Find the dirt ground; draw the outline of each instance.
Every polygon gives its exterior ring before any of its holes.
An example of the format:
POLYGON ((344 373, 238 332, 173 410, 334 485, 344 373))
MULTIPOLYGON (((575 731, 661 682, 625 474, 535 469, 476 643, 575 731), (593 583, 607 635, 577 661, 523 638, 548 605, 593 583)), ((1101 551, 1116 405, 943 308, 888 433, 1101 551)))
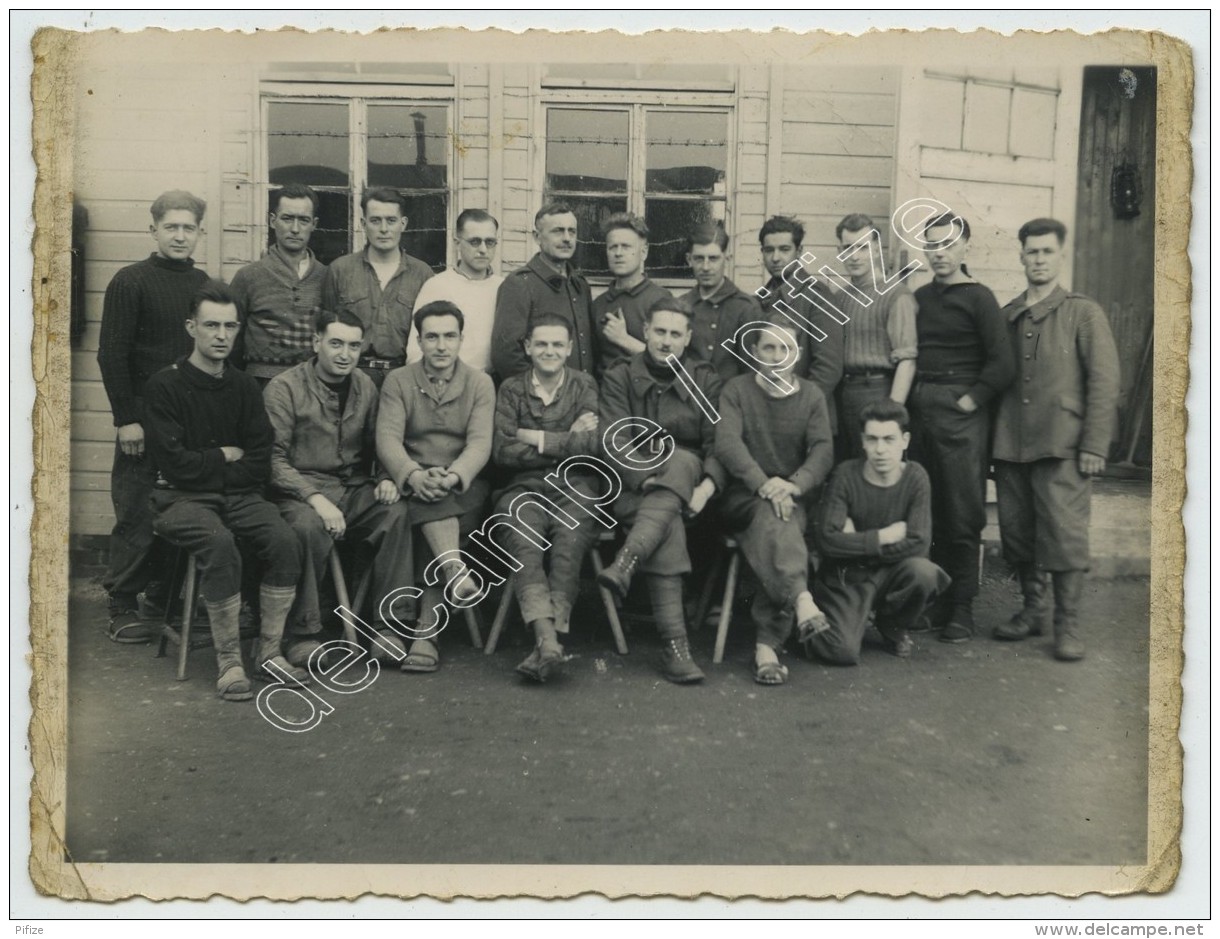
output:
MULTIPOLYGON (((963 645, 944 645, 925 633, 907 661, 868 647, 858 668, 830 668, 789 653, 790 682, 779 688, 757 686, 748 667, 753 641, 746 617, 735 618, 724 664, 711 666, 712 628, 694 634, 695 657, 709 676, 699 687, 670 685, 655 672, 656 640, 645 624, 628 633, 631 654, 618 656, 594 596, 582 596, 568 646, 575 655, 560 678, 540 687, 519 681, 513 668, 528 650, 524 628, 512 621, 493 657, 474 651, 460 625, 442 635, 442 670, 429 676, 385 670, 368 690, 344 697, 319 690, 335 710, 308 734, 274 730, 250 703, 221 702, 214 695, 215 661, 210 648, 191 652, 187 682, 175 681, 172 658, 156 659, 150 646, 119 646, 106 640, 104 595, 93 579, 75 580, 69 637, 68 850, 76 861, 622 864, 1141 864, 1146 852, 1149 591, 1147 579, 1090 580, 1083 607, 1088 657, 1075 665, 1053 661, 1048 637, 1007 645, 983 636, 963 645)), ((1016 586, 999 568, 988 571, 977 610, 984 631, 1016 607, 1016 586)), ((485 633, 493 610, 480 608, 485 633)))

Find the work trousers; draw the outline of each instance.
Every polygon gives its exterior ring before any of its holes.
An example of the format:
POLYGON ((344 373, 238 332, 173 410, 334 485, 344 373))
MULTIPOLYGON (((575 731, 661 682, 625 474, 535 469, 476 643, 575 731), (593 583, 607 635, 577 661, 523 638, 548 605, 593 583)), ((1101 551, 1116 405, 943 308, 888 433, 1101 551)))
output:
POLYGON ((1090 519, 1091 479, 1080 473, 1075 459, 1049 458, 1023 463, 996 460, 995 464, 999 517, 1004 556, 1014 565, 1032 565, 1039 570, 1055 572, 1090 569, 1088 532, 1090 519))
POLYGON ((240 539, 249 546, 264 565, 262 585, 276 587, 296 587, 301 571, 302 551, 299 540, 281 516, 275 505, 256 493, 227 494, 186 492, 175 490, 153 490, 152 502, 155 513, 154 532, 170 543, 196 555, 202 569, 200 584, 205 601, 219 603, 240 593, 242 566, 236 539, 240 539))
POLYGON ((877 566, 826 564, 816 579, 813 592, 815 601, 829 622, 829 628, 811 638, 814 653, 831 664, 854 665, 858 663, 864 633, 867 627, 870 613, 876 610, 876 626, 882 634, 891 639, 911 628, 927 606, 950 583, 946 573, 927 558, 907 558, 893 564, 877 566))
POLYGON ((857 376, 845 374, 838 388, 840 429, 838 444, 840 451, 840 460, 852 459, 864 456, 860 423, 860 414, 868 405, 881 401, 888 401, 893 382, 893 372, 878 372, 857 376))
POLYGON ((111 498, 116 520, 109 541, 109 564, 102 583, 108 594, 127 603, 134 609, 136 596, 153 582, 164 580, 164 558, 151 551, 154 539, 153 512, 150 502, 156 472, 148 455, 140 458, 123 455, 116 440, 111 479, 111 498))
POLYGON ((808 589, 809 555, 805 540, 806 514, 804 503, 798 502, 790 518, 786 522, 776 516, 771 503, 734 484, 725 492, 720 507, 720 514, 727 528, 733 532, 739 547, 762 589, 755 594, 751 612, 756 629, 756 641, 779 649, 787 640, 794 624, 794 603, 799 594, 808 589))
MULTIPOLYGON (((521 522, 550 545, 546 548, 541 548, 516 528, 506 525, 501 527, 503 547, 523 566, 513 576, 513 587, 524 620, 528 624, 540 619, 557 619, 566 624, 566 611, 570 609, 578 594, 582 562, 598 535, 598 523, 584 512, 570 513, 577 526, 573 529, 541 509, 520 511, 521 522)), ((507 512, 510 497, 498 504, 497 512, 507 512)))
POLYGON ((949 596, 953 603, 969 604, 978 593, 979 550, 982 531, 986 523, 985 496, 991 418, 989 408, 981 407, 971 413, 963 412, 955 402, 969 390, 967 385, 916 383, 911 398, 913 423, 912 458, 921 463, 929 475, 931 486, 932 539, 931 558, 949 574, 953 581, 949 596))
MULTIPOLYGON (((376 484, 370 481, 344 490, 336 503, 346 519, 346 529, 342 541, 346 544, 364 544, 372 549, 370 591, 372 601, 378 608, 383 597, 394 590, 413 583, 414 573, 410 568, 411 531, 407 500, 401 500, 391 505, 381 504, 374 496, 376 484)), ((301 543, 304 559, 303 569, 290 621, 297 633, 311 634, 321 631, 322 626, 318 585, 325 577, 334 539, 325 529, 320 515, 307 503, 294 500, 279 503, 280 512, 301 543)))

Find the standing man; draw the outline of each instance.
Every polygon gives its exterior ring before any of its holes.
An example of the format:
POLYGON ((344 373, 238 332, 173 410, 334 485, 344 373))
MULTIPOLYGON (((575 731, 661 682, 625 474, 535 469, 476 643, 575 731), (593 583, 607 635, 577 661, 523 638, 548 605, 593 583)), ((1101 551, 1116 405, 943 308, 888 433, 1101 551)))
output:
POLYGON ((973 601, 978 591, 979 549, 985 520, 985 496, 992 401, 1012 384, 1015 368, 1004 320, 992 291, 970 278, 963 262, 969 246, 970 228, 965 220, 948 213, 929 220, 924 229, 925 251, 935 279, 916 291, 918 351, 916 383, 912 397, 918 456, 931 479, 933 532, 931 558, 950 575, 954 583, 932 625, 943 624, 940 640, 956 644, 970 640, 974 634, 973 601))
MULTIPOLYGON (((491 272, 498 243, 498 221, 482 209, 466 209, 458 216, 454 240, 458 259, 455 267, 442 272, 429 279, 420 290, 415 302, 416 309, 437 300, 447 300, 457 305, 464 313, 466 321, 461 352, 462 360, 472 367, 490 373, 492 369, 491 348, 497 293, 505 277, 491 272)), ((407 347, 407 363, 418 361, 423 357, 416 333, 411 330, 407 347)))
POLYGON ((717 223, 699 227, 691 234, 686 258, 696 281, 696 287, 682 296, 681 300, 691 315, 690 354, 712 363, 722 382, 742 372, 743 364, 721 343, 735 336, 739 326, 761 319, 761 309, 756 298, 741 291, 726 275, 729 239, 723 227, 717 223))
MULTIPOLYGON (((839 394, 840 445, 846 458, 862 457, 859 415, 867 404, 887 400, 906 404, 916 372, 917 340, 916 318, 917 306, 914 296, 907 286, 899 284, 882 293, 877 291, 870 250, 860 247, 841 262, 851 282, 867 299, 867 303, 847 290, 839 295, 840 307, 849 320, 844 330, 843 376, 839 394)), ((848 214, 835 228, 840 254, 878 230, 868 215, 848 214)))
POLYGON ((1104 312, 1092 301, 1059 285, 1067 229, 1058 219, 1038 218, 1024 224, 1018 233, 1028 289, 1004 307, 1018 378, 1000 399, 994 446, 1001 533, 1005 556, 1017 569, 1024 601, 1023 609, 993 631, 996 639, 1015 640, 1042 634, 1047 612, 1047 572, 1054 581, 1054 655, 1065 662, 1082 659, 1085 651, 1076 619, 1084 578, 1090 563, 1088 537, 1092 477, 1104 471, 1112 436, 1120 375, 1116 346, 1104 312))
POLYGON ((709 362, 685 354, 691 339, 690 314, 681 302, 671 297, 650 308, 646 324, 647 349, 626 361, 620 361, 604 375, 601 398, 601 424, 603 435, 620 418, 643 417, 660 426, 675 448, 656 470, 619 468, 624 487, 613 508, 617 517, 631 526, 625 542, 612 564, 599 574, 599 583, 625 599, 637 567, 647 578, 654 619, 663 642, 661 669, 664 678, 676 683, 699 682, 705 677, 690 655, 682 593, 682 577, 691 571, 684 520, 698 515, 717 491, 724 488, 726 475, 714 452, 715 426, 698 401, 666 361, 671 354, 679 360, 703 396, 715 408, 722 382, 709 362))
POLYGON ((311 356, 314 330, 313 320, 319 306, 326 267, 317 260, 307 245, 317 225, 318 196, 308 187, 292 183, 274 193, 269 222, 276 240, 260 260, 241 268, 234 277, 231 286, 244 317, 244 324, 234 361, 263 386, 274 376, 311 356))
POLYGON ((829 624, 828 630, 807 637, 807 650, 833 665, 857 665, 870 614, 875 613, 875 625, 889 653, 907 658, 915 647, 909 634, 926 607, 949 582, 944 571, 928 559, 932 527, 930 483, 920 464, 902 459, 910 441, 907 410, 896 402, 885 400, 866 405, 860 416, 863 457, 844 461, 836 468, 821 504, 816 538, 824 560, 813 593, 829 624))
POLYGON ((592 374, 595 369, 595 339, 591 314, 592 299, 589 286, 583 275, 569 262, 577 247, 577 217, 569 206, 560 202, 549 202, 541 208, 535 218, 534 236, 540 250, 527 264, 507 277, 498 291, 491 352, 494 371, 498 380, 502 381, 525 370, 530 364, 524 348, 528 322, 532 316, 544 313, 557 313, 568 322, 572 330, 573 352, 571 367, 592 374))
POLYGON ((649 230, 643 219, 629 213, 616 213, 608 218, 603 228, 609 268, 615 279, 605 292, 593 301, 592 315, 597 347, 599 369, 603 372, 615 363, 645 351, 644 328, 647 311, 658 301, 672 296, 669 291, 652 281, 645 273, 645 263, 648 253, 649 230))
POLYGON ((108 570, 102 583, 108 594, 110 639, 120 643, 148 643, 158 629, 140 621, 137 596, 146 589, 150 607, 164 603, 161 564, 149 555, 154 538, 149 500, 155 478, 155 469, 145 453, 144 387, 149 378, 192 350, 192 341, 182 325, 190 316, 193 295, 209 278, 192 261, 207 203, 186 191, 171 191, 161 194, 151 205, 152 224, 148 227, 156 249, 147 259, 120 270, 109 283, 105 295, 97 359, 111 407, 117 435, 111 479, 111 494, 116 520, 110 540, 108 570))
POLYGON ((242 664, 239 630, 242 560, 234 538, 242 538, 264 565, 259 596, 261 619, 255 678, 308 685, 308 673, 287 663, 280 650, 284 627, 294 599, 301 568, 301 549, 297 538, 262 492, 270 477, 270 460, 274 436, 256 380, 226 363, 240 327, 235 297, 226 285, 212 280, 196 293, 185 329, 194 343, 193 351, 150 379, 146 388, 149 451, 160 476, 152 497, 155 532, 167 541, 194 554, 201 569, 200 583, 218 661, 218 693, 224 700, 248 700, 254 695, 242 664))
MULTIPOLYGON (((498 391, 492 456, 499 467, 513 473, 506 489, 498 495, 498 512, 510 513, 514 498, 546 491, 544 477, 568 457, 598 453, 598 393, 593 376, 565 367, 572 347, 567 320, 554 314, 541 314, 531 321, 526 347, 532 368, 505 381, 498 391)), ((511 579, 523 618, 535 634, 535 648, 516 670, 526 677, 542 683, 564 659, 558 635, 567 634, 572 605, 577 595, 582 562, 597 536, 595 520, 584 512, 573 530, 549 514, 537 514, 526 524, 551 543, 546 552, 510 525, 505 531, 506 546, 523 566, 511 579)))
POLYGON ((389 371, 404 365, 412 314, 420 288, 433 275, 428 265, 408 254, 401 246, 401 239, 408 223, 405 198, 394 189, 378 188, 366 192, 361 200, 366 246, 363 250, 337 259, 328 268, 322 284, 322 307, 329 310, 344 309, 355 314, 365 326, 364 349, 358 366, 380 387, 389 371))
POLYGON ((789 670, 777 659, 795 624, 801 639, 826 628, 826 619, 815 603, 809 587, 809 558, 805 538, 807 509, 831 469, 833 458, 832 434, 825 399, 816 384, 793 375, 793 365, 784 366, 801 345, 801 332, 784 318, 775 317, 766 331, 755 332, 754 356, 779 382, 794 386, 785 394, 761 373, 752 371, 727 381, 720 397, 721 420, 716 426, 716 454, 731 478, 719 509, 762 588, 755 595, 751 613, 756 627, 755 681, 766 686, 785 683, 789 670))
POLYGON ((838 434, 838 427, 835 396, 843 371, 844 325, 825 311, 824 306, 837 311, 840 305, 828 288, 808 273, 798 279, 791 276, 791 267, 803 268, 800 259, 805 229, 797 219, 785 216, 774 216, 766 221, 758 233, 764 266, 770 278, 765 285, 767 295, 761 304, 772 320, 776 319, 775 305, 781 300, 825 332, 827 337, 820 341, 798 327, 800 357, 793 373, 814 383, 822 393, 828 410, 831 433, 838 434), (785 283, 785 273, 802 285, 801 291, 795 291, 785 283), (810 299, 804 291, 817 293, 821 306, 810 299))
MULTIPOLYGON (((302 575, 292 615, 286 658, 294 665, 304 666, 318 644, 315 638, 323 630, 317 584, 324 578, 334 541, 359 542, 373 548, 371 586, 374 602, 411 581, 414 573, 405 562, 410 557, 410 530, 407 509, 394 482, 384 472, 373 475, 378 391, 371 380, 356 368, 363 340, 363 323, 351 313, 341 310, 320 312, 315 318, 314 357, 280 374, 264 388, 264 402, 276 438, 271 455, 271 485, 281 500, 279 510, 301 542, 304 558, 302 575)), ((384 620, 377 625, 383 633, 394 635, 384 620)))

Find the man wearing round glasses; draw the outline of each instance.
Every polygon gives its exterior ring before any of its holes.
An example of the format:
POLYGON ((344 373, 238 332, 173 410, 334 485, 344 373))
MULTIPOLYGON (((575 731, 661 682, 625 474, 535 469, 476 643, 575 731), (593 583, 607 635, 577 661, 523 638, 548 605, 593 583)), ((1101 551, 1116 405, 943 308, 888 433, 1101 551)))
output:
MULTIPOLYGON (((440 300, 452 302, 463 311, 465 322, 460 358, 468 365, 476 369, 491 372, 491 339, 497 293, 504 276, 493 273, 493 265, 498 244, 498 221, 482 209, 467 209, 458 216, 454 238, 457 258, 457 264, 425 282, 416 299, 415 309, 422 309, 426 304, 440 300)), ((407 346, 407 362, 411 363, 423 359, 416 331, 411 331, 407 346)))

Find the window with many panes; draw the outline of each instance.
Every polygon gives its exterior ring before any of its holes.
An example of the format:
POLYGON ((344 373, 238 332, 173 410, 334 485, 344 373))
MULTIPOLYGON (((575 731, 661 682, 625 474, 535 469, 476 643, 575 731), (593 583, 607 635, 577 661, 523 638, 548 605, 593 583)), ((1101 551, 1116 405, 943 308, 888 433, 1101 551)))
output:
POLYGON ((268 201, 279 186, 298 182, 312 187, 320 196, 319 225, 309 245, 325 264, 364 245, 359 198, 366 188, 390 187, 406 196, 409 225, 402 239, 402 247, 437 270, 445 267, 449 226, 451 146, 451 109, 448 101, 368 96, 301 97, 284 95, 264 97, 264 116, 268 201))
POLYGON ((641 103, 621 104, 564 102, 545 105, 545 196, 571 204, 578 218, 579 246, 574 260, 582 270, 595 277, 610 276, 600 226, 614 212, 630 211, 643 217, 651 232, 646 272, 658 279, 684 279, 690 277, 685 258, 687 236, 699 224, 727 221, 730 163, 730 108, 641 103))

